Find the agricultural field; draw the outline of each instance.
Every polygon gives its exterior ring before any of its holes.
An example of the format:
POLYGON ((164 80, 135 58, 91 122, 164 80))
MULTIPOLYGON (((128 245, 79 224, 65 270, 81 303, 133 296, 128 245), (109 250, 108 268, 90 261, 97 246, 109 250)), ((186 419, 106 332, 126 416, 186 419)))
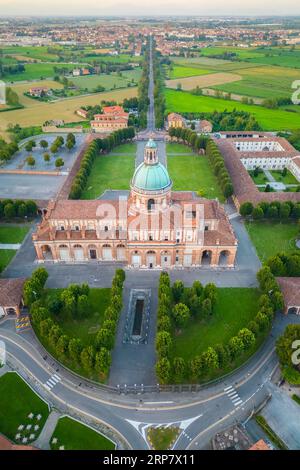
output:
POLYGON ((229 73, 221 72, 223 73, 211 73, 206 75, 202 75, 184 78, 179 80, 180 79, 174 80, 168 80, 166 83, 166 87, 176 89, 179 82, 182 89, 187 91, 192 90, 197 87, 203 88, 208 87, 212 87, 216 85, 234 82, 242 80, 241 76, 237 74, 229 73))
POLYGON ((286 97, 290 98, 293 91, 291 86, 294 81, 299 79, 299 73, 296 69, 268 66, 263 66, 240 70, 239 71, 241 81, 233 83, 223 84, 218 84, 214 88, 222 91, 239 94, 252 97, 257 97, 266 99, 271 98, 286 97))
POLYGON ((34 107, 35 105, 39 106, 41 102, 37 100, 24 95, 24 93, 29 92, 29 89, 33 87, 40 87, 38 86, 47 87, 50 89, 62 89, 63 85, 53 80, 44 80, 40 81, 37 81, 29 83, 20 83, 11 85, 12 90, 18 94, 20 104, 26 107, 34 107))
POLYGON ((92 94, 93 95, 70 98, 58 101, 54 103, 45 103, 32 100, 33 104, 24 109, 16 110, 4 113, 0 113, 0 133, 6 131, 9 124, 19 124, 23 127, 38 125, 42 125, 45 121, 53 119, 62 119, 66 122, 78 122, 82 120, 82 117, 76 115, 75 113, 77 109, 84 106, 100 104, 102 100, 109 101, 114 100, 120 103, 126 98, 137 96, 137 88, 134 87, 124 89, 92 94), (34 112, 29 111, 34 108, 34 112))
POLYGON ((94 75, 83 77, 72 77, 71 80, 75 86, 79 87, 87 92, 92 92, 98 85, 103 86, 106 90, 110 90, 118 88, 125 88, 129 86, 133 86, 137 84, 141 76, 141 71, 140 67, 135 69, 121 72, 121 76, 116 73, 106 74, 94 75))
POLYGON ((56 63, 57 64, 40 62, 38 63, 25 63, 25 71, 20 73, 12 74, 8 74, 4 76, 4 81, 8 83, 11 82, 13 83, 18 81, 35 80, 40 80, 46 78, 53 78, 56 74, 55 67, 64 68, 68 68, 66 69, 72 70, 78 66, 78 64, 56 63))
POLYGON ((240 60, 255 63, 285 67, 289 67, 300 68, 300 49, 292 49, 289 47, 271 47, 249 48, 227 47, 212 47, 201 49, 201 55, 208 56, 212 56, 227 53, 231 53, 236 54, 236 60, 240 60))
POLYGON ((168 74, 168 78, 170 79, 181 78, 204 75, 211 73, 209 70, 207 70, 199 68, 184 66, 174 64, 173 66, 169 68, 168 74))
POLYGON ((257 120, 263 130, 271 131, 288 130, 298 129, 300 126, 300 117, 297 113, 293 113, 279 109, 279 110, 268 109, 261 106, 253 105, 248 105, 233 101, 206 96, 196 96, 186 92, 166 89, 165 91, 167 112, 192 113, 211 113, 215 111, 222 112, 225 110, 229 111, 236 110, 246 111, 253 115, 257 120))
MULTIPOLYGON (((48 53, 48 46, 5 46, 2 50, 3 55, 9 55, 15 58, 22 57, 28 60, 53 61, 57 61, 59 57, 58 54, 48 53)), ((62 48, 56 47, 57 51, 62 50, 62 48)))

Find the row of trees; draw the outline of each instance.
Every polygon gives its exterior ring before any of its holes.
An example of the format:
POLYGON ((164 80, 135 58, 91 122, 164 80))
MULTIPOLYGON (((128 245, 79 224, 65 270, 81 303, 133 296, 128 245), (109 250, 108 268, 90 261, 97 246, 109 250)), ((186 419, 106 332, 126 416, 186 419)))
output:
POLYGON ((105 311, 103 323, 97 334, 93 345, 84 345, 80 339, 75 337, 72 338, 65 334, 59 324, 51 318, 51 315, 58 315, 63 310, 78 319, 86 314, 89 302, 89 288, 87 284, 80 285, 72 285, 62 291, 59 298, 52 300, 47 306, 43 298, 43 287, 42 283, 38 284, 36 279, 40 277, 40 273, 35 272, 30 280, 27 281, 24 287, 24 296, 28 305, 30 305, 31 320, 35 330, 43 342, 59 360, 69 366, 73 367, 78 371, 82 370, 90 377, 94 377, 96 373, 102 380, 106 378, 111 362, 111 350, 113 346, 118 320, 122 306, 122 293, 125 274, 123 270, 117 269, 112 284, 110 301, 109 305, 105 311))
POLYGON ((277 277, 300 277, 300 252, 297 251, 293 253, 279 253, 276 255, 269 258, 266 262, 266 264, 270 269, 273 275, 277 277))
POLYGON ((142 71, 142 75, 139 82, 138 89, 138 101, 139 123, 139 127, 143 129, 147 127, 147 114, 149 103, 148 90, 149 92, 149 44, 147 41, 147 46, 144 52, 144 59, 142 71))
POLYGON ((282 202, 278 201, 273 201, 269 203, 264 201, 254 206, 253 203, 248 201, 241 204, 240 209, 240 214, 245 217, 250 217, 254 219, 264 219, 262 218, 271 219, 300 219, 300 203, 295 203, 291 201, 282 202))
POLYGON ((230 197, 234 192, 232 183, 224 162, 224 159, 219 149, 216 144, 213 140, 208 140, 206 147, 206 153, 211 163, 214 173, 218 180, 220 186, 225 197, 226 198, 230 197))
POLYGON ((257 274, 261 289, 261 295, 258 302, 258 311, 253 320, 249 322, 247 326, 243 328, 225 344, 218 344, 210 347, 199 355, 195 355, 188 363, 181 357, 175 357, 171 359, 172 339, 172 334, 177 334, 176 329, 185 327, 190 317, 206 318, 213 314, 217 296, 217 290, 215 284, 207 284, 204 288, 200 282, 196 281, 190 289, 185 288, 181 281, 176 281, 171 288, 168 273, 161 273, 159 284, 158 329, 156 344, 158 359, 156 366, 156 373, 160 383, 169 383, 171 379, 175 382, 181 382, 186 379, 193 381, 203 380, 213 373, 233 367, 238 359, 248 350, 254 347, 257 337, 268 331, 276 311, 283 309, 283 296, 273 275, 267 266, 257 274))
POLYGON ((194 131, 190 129, 186 128, 177 128, 171 127, 168 132, 171 138, 175 138, 181 141, 187 145, 193 148, 194 151, 198 153, 202 150, 205 150, 208 141, 208 137, 207 137, 203 135, 199 135, 194 131))
POLYGON ((154 97, 155 119, 155 126, 159 129, 164 127, 165 107, 166 109, 165 101, 165 97, 163 92, 164 82, 163 76, 161 72, 161 57, 154 48, 153 55, 153 67, 154 89, 154 97))
POLYGON ((10 199, 0 200, 0 219, 10 220, 18 218, 23 219, 26 217, 34 217, 37 213, 38 208, 35 202, 31 200, 16 200, 14 201, 10 199))
POLYGON ((107 137, 102 139, 96 139, 92 141, 85 152, 83 157, 81 161, 80 168, 75 177, 72 184, 71 189, 69 196, 70 199, 79 199, 86 185, 88 177, 91 171, 93 163, 95 159, 100 153, 104 153, 108 152, 115 146, 120 144, 125 141, 130 140, 134 137, 135 133, 134 128, 128 127, 114 132, 107 137))

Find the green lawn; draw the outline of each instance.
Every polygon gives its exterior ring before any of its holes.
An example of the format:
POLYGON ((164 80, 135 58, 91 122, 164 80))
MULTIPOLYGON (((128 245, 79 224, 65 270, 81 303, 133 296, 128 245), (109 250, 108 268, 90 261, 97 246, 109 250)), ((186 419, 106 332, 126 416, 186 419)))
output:
POLYGON ((251 239, 256 249, 258 255, 261 261, 265 260, 279 252, 291 252, 296 250, 295 242, 299 229, 296 223, 290 222, 257 221, 249 222, 247 220, 245 224, 251 239))
POLYGON ((288 170, 286 175, 284 176, 282 176, 282 172, 280 171, 271 171, 272 176, 274 177, 276 181, 281 182, 285 184, 300 184, 292 173, 288 170))
POLYGON ((180 155, 187 154, 193 154, 193 150, 189 147, 183 144, 177 143, 173 142, 175 143, 167 143, 166 146, 166 151, 167 155, 172 154, 182 154, 180 155))
POLYGON ((150 427, 148 431, 148 438, 150 443, 154 450, 167 450, 171 448, 179 434, 180 431, 178 427, 171 426, 167 428, 162 427, 158 428, 150 427))
POLYGON ((240 329, 247 326, 248 322, 252 320, 257 314, 257 302, 259 297, 259 293, 258 289, 248 288, 217 288, 217 301, 213 315, 207 320, 200 320, 191 318, 187 326, 177 336, 174 332, 173 339, 173 344, 171 352, 171 359, 179 355, 189 362, 195 355, 199 355, 209 347, 221 343, 225 344, 230 340, 232 336, 236 335, 240 329))
POLYGON ((48 407, 45 402, 41 400, 21 378, 15 373, 7 373, 0 377, 0 394, 1 398, 0 415, 0 432, 6 436, 11 440, 20 443, 15 437, 17 433, 21 433, 23 437, 28 437, 29 434, 34 433, 37 437, 42 429, 49 414, 48 407), (39 425, 39 431, 29 430, 18 431, 18 427, 21 425, 30 425, 28 424, 39 425), (30 413, 35 414, 33 419, 27 418, 30 413), (39 413, 42 417, 39 421, 36 417, 39 413))
POLYGON ((173 65, 173 66, 169 71, 169 79, 183 78, 187 77, 205 75, 211 73, 213 73, 209 70, 207 70, 199 68, 184 66, 177 65, 173 65))
POLYGON ((286 111, 269 109, 256 105, 247 105, 236 101, 220 99, 207 96, 196 96, 186 92, 168 89, 165 89, 166 105, 167 113, 173 112, 186 113, 211 113, 215 111, 222 112, 225 110, 232 111, 235 109, 238 111, 242 110, 248 112, 254 116, 264 130, 287 130, 298 129, 300 126, 300 115, 286 111))
POLYGON ((0 243, 8 243, 12 244, 17 243, 21 243, 28 232, 29 230, 29 226, 20 226, 16 225, 6 226, 8 225, 2 226, 0 224, 0 243))
MULTIPOLYGON (((76 337, 82 340, 83 344, 92 344, 96 334, 102 323, 105 309, 108 307, 110 298, 110 288, 92 288, 89 293, 90 309, 86 317, 76 320, 71 317, 62 310, 57 316, 53 315, 53 319, 58 323, 65 333, 71 337, 76 337)), ((62 289, 48 289, 46 292, 46 297, 45 299, 46 303, 51 299, 59 297, 62 289)))
POLYGON ((64 446, 64 450, 115 450, 115 444, 101 434, 82 424, 68 417, 64 417, 59 420, 50 441, 51 450, 58 450, 60 446, 64 446), (53 438, 57 439, 57 443, 52 443, 53 438))
POLYGON ((15 250, 7 249, 9 250, 5 249, 4 250, 0 250, 0 274, 10 262, 15 255, 17 251, 15 250))
POLYGON ((119 153, 131 155, 135 155, 136 153, 136 144, 132 143, 128 143, 126 144, 122 144, 113 148, 113 149, 111 152, 111 154, 117 154, 119 153))
POLYGON ((267 177, 265 175, 263 171, 256 176, 255 177, 253 171, 249 171, 249 173, 252 179, 256 185, 268 184, 267 183, 269 182, 267 177))
POLYGON ((182 190, 203 191, 204 197, 210 198, 214 198, 218 197, 220 201, 225 200, 217 180, 213 173, 208 160, 206 156, 197 156, 193 154, 191 155, 169 155, 167 160, 168 170, 173 183, 173 190, 178 191, 182 190))
POLYGON ((130 181, 133 175, 135 166, 135 157, 125 154, 120 156, 116 155, 98 156, 94 161, 90 175, 89 175, 86 187, 82 194, 81 199, 94 199, 101 195, 106 190, 110 189, 117 190, 127 190, 130 186, 130 181))

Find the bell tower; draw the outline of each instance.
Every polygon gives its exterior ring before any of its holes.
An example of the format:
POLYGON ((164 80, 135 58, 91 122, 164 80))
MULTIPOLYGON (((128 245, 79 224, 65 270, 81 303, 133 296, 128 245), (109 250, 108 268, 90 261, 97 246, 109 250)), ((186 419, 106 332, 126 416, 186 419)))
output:
POLYGON ((148 165, 154 165, 158 163, 158 159, 157 146, 153 139, 149 139, 149 140, 146 145, 144 151, 144 163, 148 165))

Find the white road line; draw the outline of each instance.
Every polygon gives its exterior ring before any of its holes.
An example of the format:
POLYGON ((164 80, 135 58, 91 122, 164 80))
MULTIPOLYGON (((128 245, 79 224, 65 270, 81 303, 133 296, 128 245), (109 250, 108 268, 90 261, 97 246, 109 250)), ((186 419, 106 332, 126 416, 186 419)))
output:
POLYGON ((240 400, 242 399, 237 395, 237 398, 232 399, 232 402, 235 403, 240 400))
POLYGON ((229 390, 234 388, 231 386, 227 387, 224 389, 225 393, 228 389, 229 390))
POLYGON ((236 391, 235 390, 231 392, 227 395, 230 397, 235 396, 233 395, 238 395, 236 391))
POLYGON ((61 377, 56 374, 53 375, 53 377, 58 378, 56 379, 60 381, 61 379, 61 377))
POLYGON ((49 383, 53 386, 57 385, 56 384, 56 382, 51 378, 49 379, 48 379, 47 383, 49 383))
POLYGON ((51 380, 55 382, 56 385, 59 381, 58 379, 53 376, 52 375, 51 380))
POLYGON ((150 401, 148 402, 144 402, 144 404, 149 404, 149 405, 153 404, 157 405, 155 404, 171 404, 175 402, 173 401, 166 401, 154 402, 150 401))
POLYGON ((234 406, 237 406, 243 402, 243 400, 239 400, 238 402, 234 403, 234 406))
POLYGON ((44 384, 44 387, 49 391, 52 389, 46 384, 44 384))

